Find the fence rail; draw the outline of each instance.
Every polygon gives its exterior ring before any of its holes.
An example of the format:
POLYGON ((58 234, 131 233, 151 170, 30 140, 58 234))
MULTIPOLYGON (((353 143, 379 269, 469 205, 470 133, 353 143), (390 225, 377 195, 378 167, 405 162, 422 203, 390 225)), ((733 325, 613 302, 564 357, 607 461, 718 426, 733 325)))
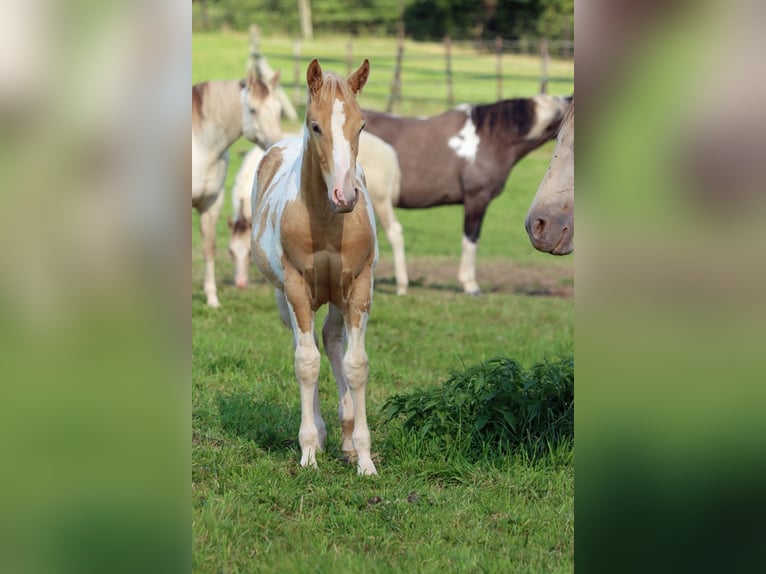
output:
MULTIPOLYGON (((481 90, 473 90, 485 94, 494 94, 496 100, 517 95, 529 96, 533 93, 571 93, 573 81, 571 66, 551 66, 551 58, 555 50, 566 52, 574 47, 562 41, 553 42, 543 38, 533 42, 498 38, 489 42, 458 42, 445 37, 441 53, 408 53, 403 42, 398 42, 391 53, 375 54, 375 75, 365 86, 364 97, 368 106, 408 114, 428 113, 466 101, 474 103, 486 103, 467 96, 466 86, 484 85, 481 90), (519 68, 519 56, 523 56, 524 66, 519 68), (534 58, 539 62, 535 71, 534 58)), ((304 51, 301 40, 297 39, 293 41, 292 58, 292 70, 284 68, 285 60, 282 54, 282 85, 296 109, 305 106, 305 69, 312 56, 304 51)), ((329 69, 350 73, 362 53, 350 38, 345 44, 345 49, 332 56, 322 55, 321 62, 329 69)), ((251 45, 250 54, 261 54, 260 47, 251 45)), ((258 42, 259 34, 253 34, 251 28, 251 42, 258 42)))

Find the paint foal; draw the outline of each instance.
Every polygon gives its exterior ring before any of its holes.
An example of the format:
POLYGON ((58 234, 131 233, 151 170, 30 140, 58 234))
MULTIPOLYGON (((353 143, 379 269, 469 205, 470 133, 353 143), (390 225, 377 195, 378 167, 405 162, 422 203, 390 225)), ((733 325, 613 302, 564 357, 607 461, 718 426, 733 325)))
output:
POLYGON ((223 191, 228 165, 228 148, 243 134, 251 141, 267 146, 282 138, 280 123, 281 104, 274 92, 279 79, 278 74, 267 84, 251 73, 245 81, 212 81, 195 84, 192 88, 192 206, 199 211, 205 266, 204 288, 208 305, 215 308, 219 307, 215 277, 215 249, 216 227, 224 196, 223 191))
POLYGON ((466 294, 480 294, 480 289, 476 279, 476 257, 482 222, 490 202, 503 191, 507 177, 515 164, 533 150, 555 137, 571 98, 539 95, 534 97, 505 100, 487 105, 462 105, 436 116, 423 118, 403 117, 366 110, 367 130, 391 144, 397 152, 402 175, 400 196, 395 206, 405 208, 423 208, 451 204, 464 204, 462 253, 458 278, 466 294))
POLYGON ((347 80, 329 72, 324 74, 317 60, 313 60, 307 69, 308 101, 303 137, 280 142, 269 149, 259 164, 253 201, 252 253, 255 264, 266 279, 276 287, 277 304, 283 321, 292 327, 295 348, 294 367, 300 389, 301 419, 299 438, 302 466, 316 466, 316 452, 323 449, 326 436, 325 424, 320 413, 318 387, 320 356, 315 334, 315 312, 324 304, 329 304, 329 311, 322 330, 323 344, 337 382, 344 454, 356 455, 358 474, 377 474, 370 452, 370 435, 366 419, 365 396, 368 373, 365 334, 372 300, 374 267, 377 260, 377 247, 374 217, 364 184, 364 174, 356 162, 360 132, 365 122, 355 97, 368 79, 369 65, 367 59, 347 80))
POLYGON ((574 246, 574 100, 563 120, 553 155, 547 171, 537 191, 525 220, 525 226, 532 245, 540 251, 557 255, 563 255, 572 253, 574 246))
MULTIPOLYGON (((402 295, 406 294, 409 284, 405 258, 403 229, 394 212, 394 204, 399 197, 401 175, 395 150, 388 144, 372 134, 362 131, 359 142, 358 162, 362 167, 365 174, 367 191, 376 216, 387 237, 392 249, 397 290, 397 294, 402 295)), ((237 287, 244 288, 248 282, 248 266, 250 259, 250 236, 252 216, 251 205, 251 197, 257 166, 265 152, 262 148, 255 146, 244 158, 232 189, 232 196, 234 217, 229 223, 231 234, 229 244, 229 251, 233 259, 235 268, 234 281, 237 287)))

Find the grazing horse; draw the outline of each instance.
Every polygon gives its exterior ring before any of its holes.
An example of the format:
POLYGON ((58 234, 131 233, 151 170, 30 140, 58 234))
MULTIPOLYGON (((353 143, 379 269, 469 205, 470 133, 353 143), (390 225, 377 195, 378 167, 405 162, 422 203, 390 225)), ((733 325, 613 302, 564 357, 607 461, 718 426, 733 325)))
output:
POLYGON ((316 452, 324 447, 326 428, 320 411, 318 389, 320 358, 315 331, 315 312, 328 302, 329 309, 322 331, 324 349, 329 358, 338 388, 343 452, 350 456, 356 455, 358 474, 377 474, 370 452, 370 435, 366 419, 365 396, 369 368, 365 345, 365 334, 373 295, 373 271, 378 255, 374 215, 365 187, 363 170, 356 163, 360 134, 365 122, 355 96, 367 82, 370 66, 367 60, 346 80, 330 72, 324 73, 315 58, 307 69, 308 101, 303 137, 282 141, 268 149, 258 167, 253 205, 252 257, 259 270, 276 288, 277 304, 283 321, 292 327, 295 348, 294 367, 300 389, 301 419, 299 435, 301 466, 316 466, 316 452))
POLYGON ((391 144, 397 152, 402 175, 400 196, 395 206, 405 208, 424 208, 449 204, 464 204, 462 254, 458 277, 466 293, 479 295, 480 289, 475 277, 477 248, 482 222, 490 201, 501 193, 512 167, 527 154, 555 136, 571 98, 541 95, 531 98, 505 100, 487 105, 462 105, 436 116, 422 118, 404 117, 373 111, 365 111, 367 130, 391 144))
POLYGON ((537 191, 525 220, 525 227, 532 244, 537 250, 556 255, 563 255, 571 253, 574 247, 574 100, 566 113, 559 132, 555 149, 547 171, 537 191))
POLYGON ((199 211, 205 266, 204 288, 208 305, 215 308, 220 307, 215 280, 215 248, 216 226, 224 196, 223 191, 228 165, 228 148, 243 134, 251 141, 267 146, 280 139, 282 135, 280 124, 281 104, 274 91, 279 79, 278 73, 268 84, 250 73, 245 81, 210 81, 192 85, 192 206, 199 211))
MULTIPOLYGON (((396 153, 391 146, 379 138, 364 131, 360 134, 359 149, 357 160, 365 172, 367 190, 375 213, 392 247, 397 288, 397 294, 405 295, 408 287, 408 277, 405 259, 404 242, 402 227, 395 215, 393 205, 398 197, 401 176, 396 153)), ((244 158, 240 169, 236 177, 232 192, 234 219, 229 221, 230 233, 229 251, 234 261, 235 272, 234 281, 238 287, 243 288, 248 284, 248 264, 250 259, 251 197, 257 166, 264 153, 262 148, 255 146, 244 158)))

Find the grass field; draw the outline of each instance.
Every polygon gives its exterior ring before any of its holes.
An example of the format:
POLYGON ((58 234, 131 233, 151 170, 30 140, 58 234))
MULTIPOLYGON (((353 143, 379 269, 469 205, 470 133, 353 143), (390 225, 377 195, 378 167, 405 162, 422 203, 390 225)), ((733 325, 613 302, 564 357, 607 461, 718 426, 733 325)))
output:
MULTIPOLYGON (((404 228, 409 271, 414 283, 407 297, 395 296, 390 248, 384 236, 380 235, 381 258, 367 340, 370 369, 367 407, 379 477, 361 478, 340 457, 336 386, 324 358, 320 377, 320 395, 328 432, 327 452, 319 457, 319 471, 301 470, 298 464, 299 395, 292 371, 291 335, 278 319, 272 289, 252 270, 253 284, 242 292, 233 288, 225 219, 232 212, 228 198, 218 228, 218 284, 222 310, 207 309, 202 291, 202 264, 197 214, 192 213, 193 439, 192 497, 194 550, 193 565, 196 572, 565 572, 573 570, 574 450, 563 447, 533 464, 520 455, 472 463, 453 451, 435 452, 399 431, 394 424, 383 425, 380 407, 391 395, 442 384, 453 371, 502 354, 526 365, 573 354, 573 298, 532 295, 572 287, 572 258, 554 258, 532 250, 523 228, 523 218, 553 149, 549 144, 516 166, 503 193, 489 208, 479 248, 478 279, 486 294, 476 299, 460 293, 456 277, 460 251, 462 209, 455 207, 396 212, 404 228)), ((247 35, 218 34, 193 37, 193 80, 241 77, 247 54, 247 35)), ((262 48, 275 68, 291 62, 292 44, 290 40, 264 38, 262 48)), ((321 39, 303 46, 303 57, 345 54, 346 39, 321 39)), ((384 54, 393 59, 394 41, 386 39, 356 40, 355 53, 384 54)), ((227 183, 227 195, 248 143, 241 140, 234 145, 227 183)), ((471 101, 493 101, 495 85, 489 81, 471 101)), ((440 46, 408 44, 407 52, 439 53, 440 46)), ((369 85, 370 98, 387 90, 388 78, 369 85)), ((525 95, 532 95, 538 87, 533 81, 525 95)), ((435 57, 434 68, 443 68, 443 59, 435 57)))

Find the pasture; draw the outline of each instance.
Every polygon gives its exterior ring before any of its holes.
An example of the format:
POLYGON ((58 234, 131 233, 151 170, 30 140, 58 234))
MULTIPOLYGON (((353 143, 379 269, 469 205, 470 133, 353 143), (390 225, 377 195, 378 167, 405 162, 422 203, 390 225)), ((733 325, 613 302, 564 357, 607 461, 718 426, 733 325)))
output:
MULTIPOLYGON (((193 567, 196 572, 391 572, 481 571, 490 572, 567 572, 573 570, 574 449, 563 447, 534 462, 520 455, 472 460, 448 448, 436 451, 401 430, 395 423, 384 424, 381 407, 390 396, 441 385, 451 373, 503 354, 527 367, 545 360, 574 355, 573 258, 556 258, 534 251, 523 227, 524 217, 550 159, 552 141, 526 158, 513 170, 504 193, 490 205, 479 246, 477 278, 485 294, 477 299, 462 294, 456 275, 461 246, 462 206, 452 206, 421 210, 396 210, 404 230, 411 285, 408 296, 396 297, 390 246, 379 229, 380 258, 366 344, 370 363, 367 404, 373 454, 380 476, 356 477, 356 469, 341 460, 336 387, 325 356, 319 377, 322 412, 328 427, 327 451, 319 455, 319 471, 301 469, 297 436, 300 414, 297 384, 294 379, 291 334, 279 321, 272 288, 251 268, 251 285, 243 290, 234 289, 226 220, 231 214, 230 188, 249 143, 241 139, 232 146, 223 215, 218 224, 217 271, 221 309, 208 309, 202 289, 203 267, 197 213, 192 213, 192 308, 193 460, 192 465, 193 567)), ((213 34, 193 36, 193 81, 243 77, 248 47, 246 34, 213 34)), ((377 58, 394 59, 395 42, 386 38, 355 41, 355 65, 370 57, 371 81, 359 99, 364 106, 382 108, 391 77, 375 78, 377 58)), ((345 74, 345 39, 321 38, 302 46, 305 62, 317 55, 324 67, 345 74), (340 63, 325 67, 323 56, 340 63)), ((273 67, 292 79, 292 41, 266 36, 261 47, 273 67)), ((456 69, 455 93, 457 101, 493 102, 495 84, 463 87, 456 69)), ((506 97, 534 95, 538 86, 534 82, 508 90, 506 97)), ((439 54, 440 46, 408 43, 407 50, 439 54)), ((537 60, 520 57, 518 65, 536 70, 537 60)), ((552 83, 550 93, 571 94, 571 86, 559 87, 552 83)), ((445 108, 425 107, 403 113, 435 113, 445 108)), ((442 69, 443 60, 435 55, 434 68, 442 69)), ((418 86, 426 77, 410 79, 418 86)), ((554 62, 563 69, 572 63, 554 62)))

